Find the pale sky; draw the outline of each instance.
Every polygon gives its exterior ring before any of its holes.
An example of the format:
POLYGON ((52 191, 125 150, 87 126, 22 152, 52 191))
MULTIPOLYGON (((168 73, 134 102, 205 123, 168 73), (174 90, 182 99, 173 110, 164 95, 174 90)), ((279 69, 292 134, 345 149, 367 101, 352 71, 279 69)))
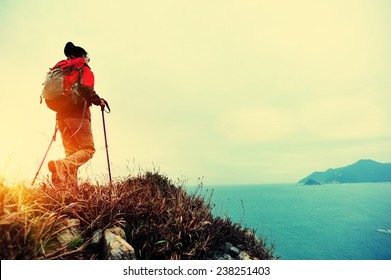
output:
MULTIPOLYGON (((390 93, 391 57, 391 0, 274 1, 219 0, 115 1, 88 1, 0 0, 0 77, 1 110, 0 175, 7 182, 32 179, 49 144, 54 128, 55 114, 38 101, 47 69, 63 58, 63 48, 68 40, 86 49, 91 59, 90 65, 95 75, 97 93, 109 101, 113 113, 105 116, 113 178, 137 175, 141 171, 158 170, 172 179, 187 179, 190 185, 202 178, 203 185, 224 184, 296 182, 312 172, 347 165, 364 158, 391 163, 391 97, 390 93)), ((94 181, 107 182, 107 167, 100 107, 92 107, 93 129, 97 151, 93 159, 81 169, 81 176, 94 181)), ((47 160, 61 158, 64 153, 59 136, 49 153, 47 160)), ((47 176, 49 172, 45 163, 39 178, 47 176)))

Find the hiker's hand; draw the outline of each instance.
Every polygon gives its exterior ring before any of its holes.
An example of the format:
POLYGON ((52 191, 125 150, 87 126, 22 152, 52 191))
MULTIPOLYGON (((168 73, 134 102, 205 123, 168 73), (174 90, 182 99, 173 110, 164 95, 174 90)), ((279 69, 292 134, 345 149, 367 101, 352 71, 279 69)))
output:
POLYGON ((101 104, 100 104, 102 112, 105 111, 106 113, 110 113, 111 112, 108 102, 102 98, 101 99, 101 104))

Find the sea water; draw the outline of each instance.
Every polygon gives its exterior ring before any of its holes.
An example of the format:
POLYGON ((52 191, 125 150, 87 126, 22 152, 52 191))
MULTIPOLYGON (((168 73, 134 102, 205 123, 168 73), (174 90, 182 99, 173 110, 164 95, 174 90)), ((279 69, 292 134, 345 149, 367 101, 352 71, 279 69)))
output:
POLYGON ((215 205, 213 210, 215 215, 228 217, 233 221, 251 229, 255 229, 258 236, 265 237, 268 243, 274 243, 276 247, 275 253, 285 260, 391 260, 391 183, 361 183, 359 184, 334 184, 315 186, 298 186, 294 184, 244 185, 216 186, 212 188, 203 187, 203 191, 213 192, 211 199, 215 205))

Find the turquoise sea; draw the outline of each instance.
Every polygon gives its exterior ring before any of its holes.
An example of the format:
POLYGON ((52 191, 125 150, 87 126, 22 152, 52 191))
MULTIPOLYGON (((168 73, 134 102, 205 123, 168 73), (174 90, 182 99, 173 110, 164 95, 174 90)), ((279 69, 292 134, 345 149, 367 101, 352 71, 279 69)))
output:
POLYGON ((283 260, 391 260, 391 183, 361 183, 359 184, 335 184, 316 186, 298 186, 294 184, 242 185, 217 186, 210 188, 203 187, 207 198, 212 191, 212 201, 215 205, 214 210, 216 215, 230 217, 232 221, 237 222, 248 228, 255 229, 258 236, 266 236, 267 242, 276 244, 276 252, 283 260))

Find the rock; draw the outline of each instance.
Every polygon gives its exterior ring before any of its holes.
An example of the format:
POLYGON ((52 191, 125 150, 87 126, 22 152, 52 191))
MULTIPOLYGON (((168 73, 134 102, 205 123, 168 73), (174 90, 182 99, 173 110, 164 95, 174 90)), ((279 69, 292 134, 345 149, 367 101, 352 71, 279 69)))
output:
POLYGON ((240 250, 232 245, 231 243, 227 242, 226 245, 226 250, 231 256, 235 257, 240 254, 240 250))
POLYGON ((125 241, 125 232, 120 228, 117 227, 113 228, 104 230, 103 237, 103 258, 109 260, 134 260, 136 259, 135 255, 135 251, 133 247, 125 241))
POLYGON ((95 246, 99 246, 101 242, 103 234, 103 230, 99 229, 100 230, 96 230, 93 234, 91 241, 91 245, 95 246))
POLYGON ((243 251, 239 253, 239 259, 242 260, 250 260, 255 259, 251 257, 247 252, 243 251))
MULTIPOLYGON (((242 251, 228 242, 224 244, 226 245, 222 248, 214 255, 213 260, 254 260, 258 258, 251 257, 248 252, 244 251, 242 251)), ((249 232, 249 234, 254 234, 250 232, 249 232)))
POLYGON ((122 238, 122 239, 126 239, 126 235, 125 232, 122 228, 118 227, 113 227, 115 228, 111 228, 107 230, 109 231, 115 235, 116 235, 122 238))
POLYGON ((61 247, 66 247, 72 243, 76 238, 80 238, 80 220, 76 219, 66 219, 54 227, 57 233, 45 244, 44 251, 47 253, 54 251, 56 251, 61 247))
POLYGON ((60 246, 65 246, 72 242, 76 238, 80 236, 80 220, 76 219, 66 219, 63 224, 60 226, 59 231, 56 235, 56 238, 59 243, 60 246))
POLYGON ((253 239, 257 242, 261 242, 260 241, 256 234, 254 234, 256 233, 249 230, 246 230, 244 233, 247 238, 253 239))
POLYGON ((223 255, 215 256, 216 257, 212 259, 217 260, 235 260, 228 254, 221 254, 223 255))

